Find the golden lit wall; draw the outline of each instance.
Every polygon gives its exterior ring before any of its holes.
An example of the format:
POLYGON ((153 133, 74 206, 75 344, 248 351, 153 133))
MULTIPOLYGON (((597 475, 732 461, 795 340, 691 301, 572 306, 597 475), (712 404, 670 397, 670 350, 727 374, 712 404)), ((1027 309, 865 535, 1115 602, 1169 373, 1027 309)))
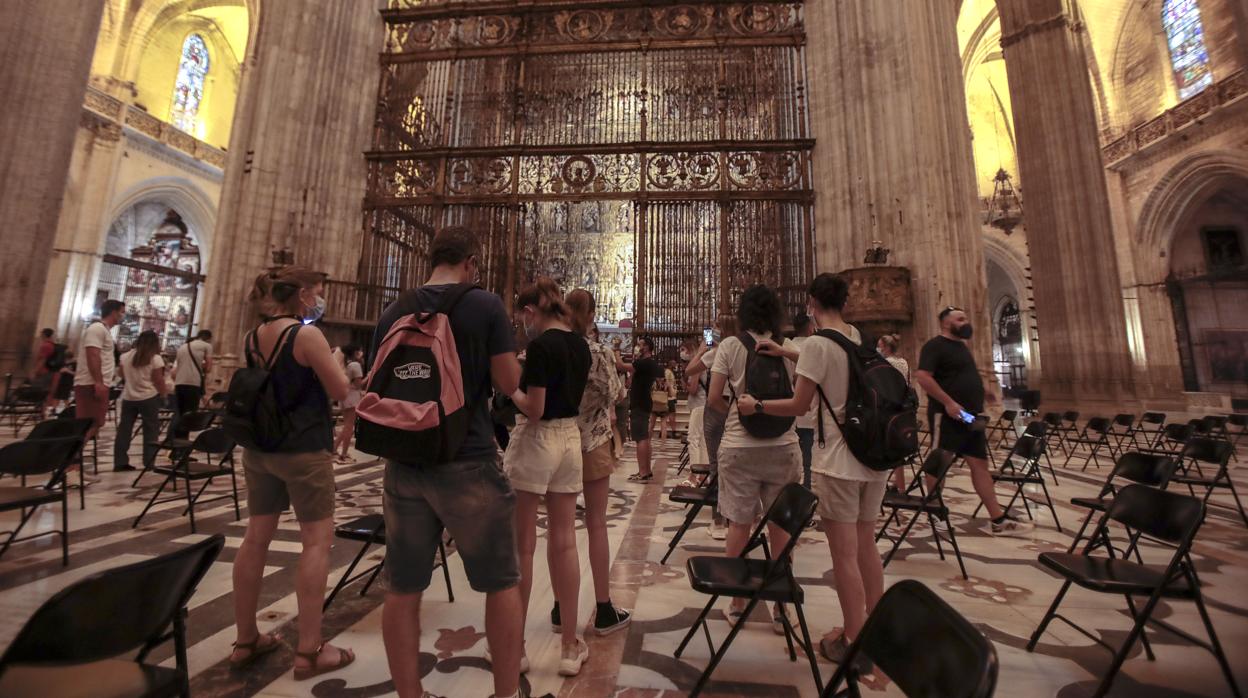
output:
POLYGON ((174 86, 184 41, 190 34, 199 34, 206 42, 209 54, 209 70, 193 136, 218 147, 228 147, 230 133, 240 81, 240 64, 246 47, 248 28, 246 8, 220 7, 181 15, 162 25, 154 27, 148 37, 134 78, 137 103, 162 120, 170 123, 174 86))

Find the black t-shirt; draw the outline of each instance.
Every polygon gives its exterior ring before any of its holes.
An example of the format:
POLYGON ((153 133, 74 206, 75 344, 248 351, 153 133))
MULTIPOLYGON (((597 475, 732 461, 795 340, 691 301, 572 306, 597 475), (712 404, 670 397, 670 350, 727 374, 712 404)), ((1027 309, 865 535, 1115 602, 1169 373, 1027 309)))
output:
MULTIPOLYGON (((939 386, 965 410, 977 415, 983 411, 985 394, 983 382, 976 367, 973 354, 963 341, 950 339, 943 336, 936 336, 927 342, 921 349, 918 369, 930 372, 939 386)), ((933 401, 929 401, 929 414, 944 411, 933 401)))
MULTIPOLYGON (((490 357, 515 351, 512 326, 499 296, 480 289, 473 289, 463 296, 451 315, 451 326, 460 360, 465 398, 472 412, 467 435, 458 455, 457 460, 493 459, 497 455, 492 421, 489 412, 491 379, 490 372, 490 357)), ((430 285, 417 290, 417 306, 401 305, 402 299, 391 304, 383 313, 377 324, 370 356, 375 356, 378 346, 397 319, 416 311, 436 309, 444 293, 453 285, 430 285)))
POLYGON ((630 404, 631 408, 649 412, 653 410, 651 394, 654 384, 663 374, 662 367, 652 358, 639 358, 632 363, 634 369, 630 392, 630 404))
POLYGON ((587 382, 591 361, 591 354, 584 338, 572 332, 550 328, 530 342, 526 350, 526 358, 520 386, 527 392, 528 387, 546 387, 545 405, 542 420, 576 417, 587 382))

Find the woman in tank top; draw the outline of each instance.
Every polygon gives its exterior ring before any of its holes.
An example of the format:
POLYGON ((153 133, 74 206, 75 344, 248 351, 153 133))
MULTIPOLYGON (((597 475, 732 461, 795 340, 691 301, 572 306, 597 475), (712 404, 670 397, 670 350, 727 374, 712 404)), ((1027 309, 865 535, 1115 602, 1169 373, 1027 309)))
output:
POLYGON ((347 398, 348 382, 320 329, 310 324, 324 313, 323 274, 302 267, 288 266, 258 276, 249 299, 260 323, 244 343, 251 361, 269 366, 277 404, 288 419, 285 437, 271 450, 244 449, 243 465, 248 491, 249 518, 244 539, 235 559, 233 573, 237 642, 229 659, 232 667, 243 668, 282 644, 274 633, 261 634, 255 622, 267 551, 283 511, 292 506, 300 527, 302 550, 296 583, 298 630, 294 677, 297 682, 344 667, 355 660, 353 651, 335 647, 322 640, 321 611, 329 567, 329 556, 333 535, 334 483, 330 400, 347 398))

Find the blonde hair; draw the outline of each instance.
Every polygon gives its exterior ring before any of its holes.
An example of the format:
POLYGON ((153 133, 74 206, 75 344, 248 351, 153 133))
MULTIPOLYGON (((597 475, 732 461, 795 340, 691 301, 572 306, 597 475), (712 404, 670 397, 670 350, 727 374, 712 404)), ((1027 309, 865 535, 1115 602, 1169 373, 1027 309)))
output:
POLYGON ((588 336, 593 326, 593 318, 596 307, 596 302, 592 293, 587 290, 578 288, 567 295, 565 303, 571 314, 570 323, 576 333, 588 336))
POLYGON ((572 313, 564 299, 564 295, 558 284, 548 277, 539 277, 533 283, 521 290, 517 298, 517 308, 534 307, 539 313, 572 324, 572 313))
POLYGON ((280 315, 299 314, 302 310, 298 296, 301 290, 314 287, 324 282, 326 274, 301 266, 289 265, 262 274, 257 277, 248 298, 254 314, 261 319, 275 317, 280 315))
POLYGON ((891 354, 895 354, 898 350, 901 338, 899 334, 895 333, 891 334, 886 334, 881 336, 878 341, 884 344, 891 354))

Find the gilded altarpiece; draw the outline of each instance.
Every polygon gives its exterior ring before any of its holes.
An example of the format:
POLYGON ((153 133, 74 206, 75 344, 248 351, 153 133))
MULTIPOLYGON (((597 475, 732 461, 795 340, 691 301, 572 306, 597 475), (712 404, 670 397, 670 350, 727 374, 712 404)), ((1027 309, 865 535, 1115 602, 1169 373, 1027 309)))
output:
POLYGON ((428 274, 427 248, 434 229, 457 223, 481 232, 486 253, 484 284, 510 302, 519 286, 540 274, 596 292, 600 321, 615 323, 625 318, 668 343, 693 334, 733 307, 737 292, 759 281, 777 287, 796 308, 812 271, 811 148, 806 111, 805 42, 801 2, 695 3, 594 1, 564 2, 394 0, 383 14, 388 30, 369 172, 359 287, 388 296, 428 274))

